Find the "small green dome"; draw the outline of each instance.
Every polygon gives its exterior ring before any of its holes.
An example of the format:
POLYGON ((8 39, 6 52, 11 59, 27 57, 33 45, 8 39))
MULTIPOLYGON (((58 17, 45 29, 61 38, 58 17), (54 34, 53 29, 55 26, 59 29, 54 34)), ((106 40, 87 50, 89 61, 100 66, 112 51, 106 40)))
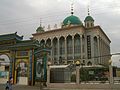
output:
POLYGON ((37 33, 41 33, 45 31, 44 30, 43 27, 39 26, 36 31, 37 33))
POLYGON ((76 16, 72 15, 70 16, 68 16, 68 17, 64 19, 63 24, 63 26, 65 26, 69 24, 76 25, 82 25, 82 24, 81 20, 76 16))
POLYGON ((87 16, 84 21, 84 22, 89 21, 94 21, 94 20, 91 16, 87 16))

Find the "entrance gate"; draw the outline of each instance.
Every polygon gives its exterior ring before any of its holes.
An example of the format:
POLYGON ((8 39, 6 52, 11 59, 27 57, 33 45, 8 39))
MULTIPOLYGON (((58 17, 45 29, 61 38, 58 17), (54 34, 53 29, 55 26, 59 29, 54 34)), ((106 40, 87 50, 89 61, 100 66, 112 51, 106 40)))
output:
MULTIPOLYGON (((10 80, 11 79, 13 84, 19 84, 23 83, 21 81, 25 80, 25 83, 23 84, 30 85, 34 85, 34 77, 33 79, 34 75, 34 49, 37 48, 36 44, 35 44, 36 42, 32 40, 24 40, 23 42, 23 36, 21 36, 17 35, 17 31, 16 33, 1 35, 0 36, 0 55, 7 55, 9 58, 9 76, 8 80, 10 80)), ((1 57, 0 60, 2 59, 1 57)), ((1 65, 1 61, 0 63, 1 65)))

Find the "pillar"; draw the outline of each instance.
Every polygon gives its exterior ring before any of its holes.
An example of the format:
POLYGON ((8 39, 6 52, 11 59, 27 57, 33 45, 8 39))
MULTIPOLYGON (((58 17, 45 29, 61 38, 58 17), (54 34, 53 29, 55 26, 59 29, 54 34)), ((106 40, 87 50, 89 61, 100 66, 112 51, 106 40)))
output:
POLYGON ((79 84, 80 80, 80 74, 79 69, 80 69, 79 65, 76 65, 76 84, 79 84))
POLYGON ((47 85, 49 85, 50 81, 50 65, 48 65, 47 68, 47 85))
POLYGON ((58 61, 60 65, 59 59, 60 55, 60 51, 59 42, 59 37, 58 40, 58 61))
POLYGON ((51 60, 52 64, 54 64, 53 53, 53 39, 51 39, 51 60))
POLYGON ((110 84, 113 84, 113 68, 111 64, 112 62, 113 61, 109 60, 109 72, 110 76, 109 74, 110 77, 109 78, 110 84))
POLYGON ((67 41, 65 36, 65 62, 67 65, 67 41))
POLYGON ((81 61, 83 58, 83 44, 82 35, 80 35, 80 41, 81 45, 80 47, 81 49, 80 48, 81 52, 81 61))
MULTIPOLYGON (((97 56, 101 56, 100 53, 100 40, 98 35, 97 39, 98 43, 97 46, 98 44, 98 49, 97 56)), ((100 60, 101 57, 98 57, 98 59, 96 63, 97 64, 99 64, 100 60)))
POLYGON ((73 53, 72 57, 73 55, 73 61, 74 59, 74 54, 75 56, 74 51, 74 36, 72 36, 72 45, 73 49, 73 53))

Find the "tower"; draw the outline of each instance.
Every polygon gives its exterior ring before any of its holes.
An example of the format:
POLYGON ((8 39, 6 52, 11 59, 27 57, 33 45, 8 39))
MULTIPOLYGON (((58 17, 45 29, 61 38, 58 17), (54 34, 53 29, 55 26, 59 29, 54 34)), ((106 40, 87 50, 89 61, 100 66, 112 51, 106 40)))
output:
POLYGON ((43 33, 44 31, 44 29, 41 24, 41 19, 40 22, 40 26, 37 28, 36 33, 43 33))
POLYGON ((90 16, 89 7, 88 8, 88 15, 85 19, 84 21, 86 29, 87 28, 95 27, 94 26, 94 19, 90 16))

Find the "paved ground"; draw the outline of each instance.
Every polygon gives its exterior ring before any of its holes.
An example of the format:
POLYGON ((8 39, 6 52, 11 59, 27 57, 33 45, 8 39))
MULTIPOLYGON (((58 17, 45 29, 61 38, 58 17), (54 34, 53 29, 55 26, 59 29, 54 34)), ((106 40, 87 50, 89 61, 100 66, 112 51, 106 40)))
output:
MULTIPOLYGON (((38 86, 31 86, 19 85, 13 85, 13 90, 39 90, 43 90, 43 89, 39 89, 41 88, 38 86)), ((0 84, 0 90, 5 90, 5 85, 4 84, 0 84)), ((47 90, 49 89, 45 88, 44 89, 44 90, 47 90)))
MULTIPOLYGON (((18 85, 13 85, 13 90, 120 90, 120 89, 63 89, 62 87, 60 88, 55 88, 53 89, 54 88, 47 89, 49 88, 40 89, 40 87, 38 86, 32 86, 18 85)), ((4 84, 0 84, 0 90, 5 90, 5 85, 4 84)))

